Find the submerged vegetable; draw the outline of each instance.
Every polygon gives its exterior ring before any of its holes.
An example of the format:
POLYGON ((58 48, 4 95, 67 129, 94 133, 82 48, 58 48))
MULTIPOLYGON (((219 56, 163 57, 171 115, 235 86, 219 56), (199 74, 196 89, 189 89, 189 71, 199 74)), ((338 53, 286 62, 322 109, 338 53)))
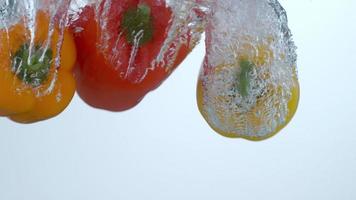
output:
POLYGON ((251 53, 251 46, 247 45, 240 49, 240 56, 236 57, 235 62, 230 64, 215 66, 204 66, 204 70, 211 69, 211 72, 202 71, 202 74, 209 73, 211 78, 200 78, 198 82, 197 91, 197 101, 200 112, 208 123, 215 131, 224 136, 232 138, 244 138, 250 140, 262 140, 271 137, 277 133, 290 122, 297 109, 299 98, 299 86, 295 71, 289 91, 282 87, 273 85, 273 83, 267 80, 272 76, 270 71, 262 69, 272 64, 274 57, 273 52, 265 45, 258 46, 256 53, 251 53), (277 109, 283 109, 279 112, 277 109))
POLYGON ((206 31, 206 54, 204 63, 199 77, 197 89, 197 101, 199 109, 205 119, 214 130, 224 136, 235 138, 244 138, 250 140, 262 140, 273 136, 289 123, 296 111, 299 99, 299 85, 297 75, 296 62, 297 58, 295 45, 292 39, 292 35, 288 27, 286 12, 277 0, 262 1, 252 0, 226 0, 215 2, 215 6, 209 16, 209 21, 206 31))
POLYGON ((38 11, 36 15, 35 25, 32 33, 23 19, 10 27, 0 29, 0 116, 8 117, 12 120, 21 123, 30 123, 48 119, 57 115, 65 109, 73 97, 75 90, 75 83, 72 71, 76 58, 76 53, 74 41, 70 32, 66 29, 63 34, 63 39, 60 33, 57 22, 54 25, 52 32, 50 28, 50 19, 48 15, 45 11, 38 11))
MULTIPOLYGON (((122 1, 102 0, 97 6, 93 5, 86 6, 81 13, 78 20, 72 26, 76 31, 75 38, 76 44, 79 50, 78 55, 78 66, 75 71, 78 85, 77 91, 80 96, 85 102, 94 107, 114 111, 121 111, 129 109, 135 106, 143 99, 146 94, 159 86, 183 60, 195 45, 197 41, 193 41, 189 30, 179 32, 169 35, 174 21, 173 10, 167 5, 165 0, 130 0, 122 1), (167 51, 162 51, 164 46, 166 46, 167 51)), ((193 23, 190 23, 191 28, 194 28, 193 23)), ((189 22, 183 21, 183 25, 189 22)), ((193 34, 200 34, 201 31, 193 34)))

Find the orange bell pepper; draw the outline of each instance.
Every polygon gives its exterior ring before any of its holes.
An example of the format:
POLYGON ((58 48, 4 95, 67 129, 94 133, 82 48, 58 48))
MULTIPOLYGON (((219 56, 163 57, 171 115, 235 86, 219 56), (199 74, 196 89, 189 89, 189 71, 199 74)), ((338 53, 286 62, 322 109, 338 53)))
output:
POLYGON ((43 11, 37 11, 34 35, 25 25, 25 19, 20 20, 20 22, 5 29, 0 29, 0 116, 8 117, 12 120, 21 123, 31 123, 51 118, 62 112, 70 102, 75 92, 75 81, 72 72, 76 58, 76 50, 73 38, 69 30, 65 29, 63 38, 60 35, 58 23, 55 23, 53 32, 50 31, 50 17, 43 11), (61 37, 63 39, 62 46, 58 45, 61 41, 61 37), (35 36, 31 39, 31 35, 35 36))

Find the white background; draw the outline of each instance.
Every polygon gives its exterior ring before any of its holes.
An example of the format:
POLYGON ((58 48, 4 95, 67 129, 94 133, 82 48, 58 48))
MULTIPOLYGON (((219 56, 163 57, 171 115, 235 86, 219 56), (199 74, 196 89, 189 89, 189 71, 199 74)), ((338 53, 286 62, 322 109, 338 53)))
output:
POLYGON ((298 48, 298 62, 301 90, 301 100, 297 114, 290 124, 276 136, 266 141, 256 143, 239 139, 233 140, 221 137, 210 129, 198 112, 195 100, 195 91, 196 81, 204 52, 204 46, 200 45, 170 78, 159 89, 148 95, 140 105, 128 112, 120 113, 113 113, 92 109, 86 105, 77 97, 63 114, 51 120, 31 125, 18 125, 4 118, 0 119, 0 200, 7 200, 152 200, 195 200, 200 199, 211 200, 264 199, 283 200, 287 199, 306 200, 347 200, 356 199, 356 78, 356 0, 282 0, 282 4, 288 12, 290 25, 298 48))

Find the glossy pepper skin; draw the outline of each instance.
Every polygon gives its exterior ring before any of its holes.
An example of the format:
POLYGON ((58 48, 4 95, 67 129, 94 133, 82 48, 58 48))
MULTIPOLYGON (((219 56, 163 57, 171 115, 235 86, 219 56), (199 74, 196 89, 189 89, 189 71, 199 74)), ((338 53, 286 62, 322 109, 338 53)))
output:
POLYGON ((49 16, 43 11, 38 11, 36 15, 36 21, 33 44, 32 56, 29 56, 30 42, 30 31, 25 27, 24 18, 17 24, 13 25, 6 30, 2 29, 0 31, 0 111, 0 116, 8 117, 15 122, 24 123, 31 123, 51 118, 62 112, 70 102, 75 92, 75 82, 72 70, 74 66, 76 58, 76 50, 73 38, 69 30, 64 30, 62 47, 57 47, 61 38, 57 23, 54 27, 53 35, 49 37, 49 16), (44 46, 48 45, 47 51, 44 46), (47 44, 49 38, 51 43, 47 44), (59 61, 60 65, 56 65, 59 61), (56 63, 56 58, 59 58, 56 63))
POLYGON ((180 49, 170 45, 170 49, 176 48, 175 56, 171 58, 171 54, 163 54, 163 62, 153 64, 159 53, 164 43, 171 25, 172 11, 166 4, 164 0, 120 0, 116 1, 104 0, 100 4, 99 8, 96 13, 93 6, 87 6, 80 15, 78 20, 73 24, 73 27, 80 27, 80 31, 76 31, 75 36, 75 42, 79 50, 75 76, 78 84, 77 91, 80 96, 85 102, 94 107, 111 111, 123 111, 132 108, 142 100, 146 94, 159 86, 183 60, 191 50, 189 46, 189 36, 187 44, 180 44, 180 49), (106 5, 110 5, 108 10, 103 9, 109 7, 106 5), (167 63, 173 62, 170 66, 167 63))

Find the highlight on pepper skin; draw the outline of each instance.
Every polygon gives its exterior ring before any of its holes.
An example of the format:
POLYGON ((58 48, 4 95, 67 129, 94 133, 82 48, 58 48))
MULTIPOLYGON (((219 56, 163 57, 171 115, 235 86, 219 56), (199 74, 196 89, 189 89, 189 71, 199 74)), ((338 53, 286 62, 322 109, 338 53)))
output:
POLYGON ((234 58, 235 62, 227 64, 222 64, 215 66, 209 66, 208 61, 205 62, 198 81, 197 88, 197 102, 199 110, 212 129, 223 136, 231 138, 242 138, 255 141, 263 140, 273 136, 289 123, 294 115, 297 109, 299 98, 299 85, 295 66, 284 66, 285 55, 279 55, 278 59, 270 47, 273 39, 269 37, 256 46, 251 46, 251 38, 248 38, 246 43, 242 42, 241 46, 228 50, 236 53, 234 58), (271 65, 281 65, 279 70, 284 69, 283 80, 278 80, 278 76, 275 71, 271 70, 271 65))
POLYGON ((79 15, 78 19, 71 26, 75 31, 78 26, 81 30, 74 33, 76 45, 82 50, 78 52, 77 66, 75 70, 75 76, 77 83, 77 93, 85 102, 93 107, 115 112, 128 110, 137 105, 147 93, 159 87, 166 78, 172 73, 191 51, 199 40, 201 34, 204 30, 202 23, 195 21, 195 13, 191 12, 186 20, 178 20, 173 18, 176 13, 164 0, 136 0, 120 1, 104 0, 92 5, 87 5, 79 15), (179 27, 183 30, 175 30, 179 27))
POLYGON ((62 36, 59 29, 58 23, 54 24, 53 31, 50 31, 50 19, 49 14, 45 11, 39 10, 36 14, 36 22, 34 27, 34 33, 32 39, 29 27, 25 25, 26 21, 25 17, 15 24, 6 29, 0 29, 0 116, 8 117, 12 120, 19 123, 32 123, 51 118, 61 113, 69 104, 75 92, 75 82, 72 71, 76 58, 76 50, 73 38, 68 29, 65 29, 62 36))

